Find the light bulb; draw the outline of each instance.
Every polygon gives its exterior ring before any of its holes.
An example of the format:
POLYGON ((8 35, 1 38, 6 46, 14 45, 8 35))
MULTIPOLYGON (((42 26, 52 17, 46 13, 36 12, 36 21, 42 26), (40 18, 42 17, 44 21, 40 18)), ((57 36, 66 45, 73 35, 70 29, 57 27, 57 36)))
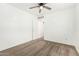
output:
POLYGON ((43 6, 40 6, 40 9, 43 9, 43 6))

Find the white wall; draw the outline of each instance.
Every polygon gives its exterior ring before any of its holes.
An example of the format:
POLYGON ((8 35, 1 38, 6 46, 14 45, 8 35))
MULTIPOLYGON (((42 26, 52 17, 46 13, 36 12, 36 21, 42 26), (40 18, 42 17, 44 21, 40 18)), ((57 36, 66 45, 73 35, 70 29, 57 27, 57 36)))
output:
POLYGON ((79 4, 76 4, 75 11, 75 18, 76 16, 75 23, 75 29, 74 36, 72 40, 72 41, 77 49, 78 53, 79 51, 79 4))
POLYGON ((72 37, 74 33, 74 23, 75 15, 74 17, 75 13, 75 8, 73 7, 71 8, 65 9, 58 11, 56 11, 49 15, 46 15, 45 18, 44 31, 45 31, 44 34, 45 39, 48 40, 52 41, 57 42, 68 44, 71 44, 72 46, 72 37))
POLYGON ((9 5, 10 4, 0 4, 0 50, 3 50, 14 46, 28 41, 32 40, 32 20, 36 19, 35 18, 34 16, 26 12, 14 7, 9 5))

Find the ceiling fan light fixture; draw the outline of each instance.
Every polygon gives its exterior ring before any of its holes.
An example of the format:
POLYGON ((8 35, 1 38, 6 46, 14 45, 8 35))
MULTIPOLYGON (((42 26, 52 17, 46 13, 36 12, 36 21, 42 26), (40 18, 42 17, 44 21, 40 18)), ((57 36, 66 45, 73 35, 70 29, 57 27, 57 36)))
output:
POLYGON ((40 6, 41 11, 43 8, 43 6, 40 6))
POLYGON ((48 3, 38 3, 38 5, 36 6, 31 7, 28 9, 39 8, 39 12, 40 14, 42 10, 45 9, 51 10, 52 9, 48 6, 46 6, 44 5, 48 3))

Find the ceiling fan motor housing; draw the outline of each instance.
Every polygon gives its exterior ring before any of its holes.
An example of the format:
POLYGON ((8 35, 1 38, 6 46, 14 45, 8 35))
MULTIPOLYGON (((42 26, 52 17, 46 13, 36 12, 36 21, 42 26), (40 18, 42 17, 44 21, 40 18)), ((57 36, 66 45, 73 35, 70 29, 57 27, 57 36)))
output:
POLYGON ((39 3, 39 6, 43 6, 45 4, 43 3, 39 3))

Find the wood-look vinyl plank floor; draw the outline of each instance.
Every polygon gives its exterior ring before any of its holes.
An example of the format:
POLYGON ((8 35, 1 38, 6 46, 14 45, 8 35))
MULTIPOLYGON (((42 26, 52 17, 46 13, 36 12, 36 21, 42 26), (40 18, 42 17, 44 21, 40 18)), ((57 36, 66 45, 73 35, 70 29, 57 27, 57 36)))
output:
POLYGON ((57 43, 58 42, 53 42, 41 39, 36 39, 38 40, 33 40, 29 42, 22 44, 19 45, 5 50, 1 51, 0 50, 0 55, 3 56, 78 56, 79 55, 74 46, 69 45, 65 44, 57 43))
POLYGON ((49 54, 49 52, 52 46, 52 44, 48 43, 47 44, 47 45, 43 47, 40 51, 39 50, 37 54, 36 52, 36 56, 43 56, 41 55, 45 56, 48 56, 49 54))

